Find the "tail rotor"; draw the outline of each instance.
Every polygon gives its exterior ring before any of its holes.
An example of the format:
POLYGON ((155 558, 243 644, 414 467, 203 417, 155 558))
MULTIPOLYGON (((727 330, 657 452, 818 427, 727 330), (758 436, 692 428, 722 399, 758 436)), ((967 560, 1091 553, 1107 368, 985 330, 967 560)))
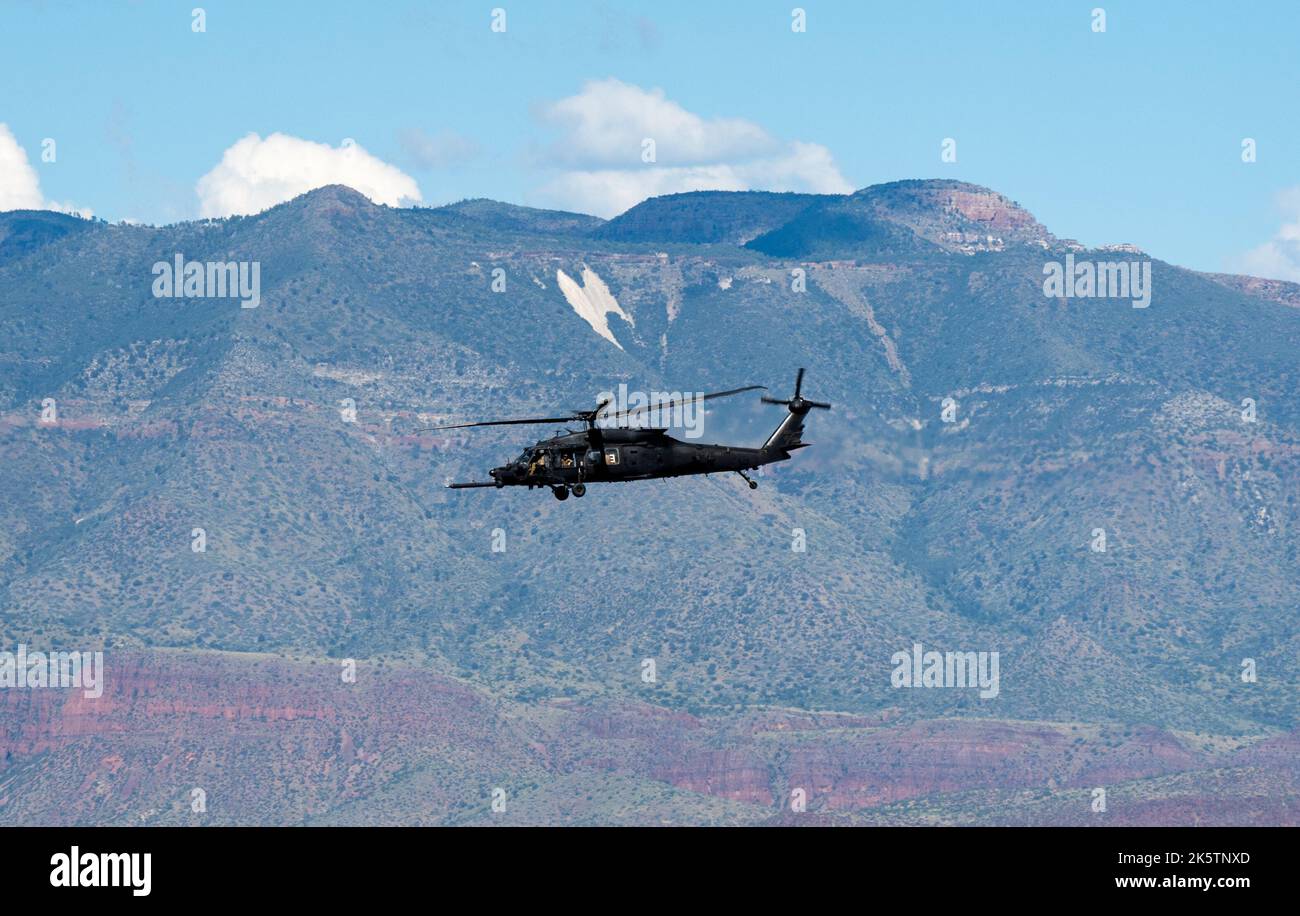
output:
POLYGON ((825 409, 831 409, 830 403, 812 401, 802 397, 801 391, 805 368, 800 367, 797 374, 794 394, 791 399, 776 399, 764 396, 760 399, 765 403, 787 406, 792 413, 805 414, 812 408, 825 409))

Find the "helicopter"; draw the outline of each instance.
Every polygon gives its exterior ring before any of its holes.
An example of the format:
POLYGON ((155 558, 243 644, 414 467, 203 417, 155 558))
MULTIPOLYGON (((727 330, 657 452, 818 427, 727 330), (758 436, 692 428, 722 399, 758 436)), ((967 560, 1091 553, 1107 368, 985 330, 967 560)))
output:
POLYGON ((586 430, 569 431, 526 447, 515 461, 490 470, 491 481, 448 483, 450 489, 526 486, 530 489, 549 487, 557 500, 585 496, 588 483, 643 480, 727 472, 738 473, 753 490, 758 484, 746 474, 762 465, 791 459, 791 452, 810 445, 802 441, 805 416, 813 409, 831 409, 831 404, 804 399, 801 392, 805 369, 798 369, 793 397, 782 400, 761 396, 762 403, 786 406, 788 414, 760 448, 686 443, 668 436, 665 428, 643 427, 602 427, 597 423, 624 420, 643 413, 664 410, 685 402, 710 400, 767 388, 755 385, 655 403, 610 414, 603 413, 613 400, 608 397, 591 410, 576 411, 561 417, 496 420, 425 428, 438 431, 490 426, 583 422, 586 430))

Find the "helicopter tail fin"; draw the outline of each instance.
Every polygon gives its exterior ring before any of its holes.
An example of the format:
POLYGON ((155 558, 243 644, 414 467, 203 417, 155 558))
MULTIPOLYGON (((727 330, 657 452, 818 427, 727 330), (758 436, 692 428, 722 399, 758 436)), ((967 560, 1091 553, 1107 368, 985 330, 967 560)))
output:
POLYGON ((766 450, 787 451, 803 446, 802 435, 804 428, 804 414, 798 414, 791 410, 768 438, 762 447, 766 450))

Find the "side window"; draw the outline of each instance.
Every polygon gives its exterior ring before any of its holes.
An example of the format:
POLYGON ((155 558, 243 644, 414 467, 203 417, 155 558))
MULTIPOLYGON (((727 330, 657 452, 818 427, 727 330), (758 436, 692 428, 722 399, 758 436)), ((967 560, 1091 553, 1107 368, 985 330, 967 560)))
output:
POLYGON ((608 465, 617 465, 619 462, 619 456, 618 449, 612 448, 604 450, 605 462, 608 465))

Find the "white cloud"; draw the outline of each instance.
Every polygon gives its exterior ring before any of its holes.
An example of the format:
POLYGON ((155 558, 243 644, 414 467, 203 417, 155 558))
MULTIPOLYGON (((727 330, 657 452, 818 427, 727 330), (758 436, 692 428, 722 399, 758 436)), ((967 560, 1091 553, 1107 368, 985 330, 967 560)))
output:
POLYGON ((311 190, 331 184, 347 185, 376 202, 398 207, 421 201, 420 189, 414 179, 353 143, 335 147, 275 132, 264 139, 251 132, 225 151, 219 164, 201 178, 196 185, 202 217, 219 217, 257 213, 311 190))
POLYGON ((6 124, 0 122, 0 211, 27 209, 36 210, 52 210, 89 217, 92 211, 69 204, 46 200, 41 191, 37 172, 29 162, 25 151, 6 124))
POLYGON ((1262 278, 1300 282, 1300 185, 1283 191, 1278 196, 1278 205, 1288 218, 1275 234, 1271 240, 1233 259, 1231 269, 1262 278))
POLYGON ((761 127, 742 119, 703 119, 666 98, 662 89, 647 90, 612 79, 588 82, 579 93, 546 106, 541 113, 544 121, 565 131, 562 140, 552 148, 552 155, 565 164, 630 166, 640 164, 643 140, 650 138, 656 141, 658 162, 667 165, 719 162, 735 156, 749 156, 772 149, 776 142, 761 127))
POLYGON ((776 139, 760 126, 742 119, 704 119, 668 99, 661 89, 647 90, 612 79, 588 82, 579 93, 544 107, 541 120, 563 131, 561 139, 549 149, 549 162, 561 171, 538 191, 540 196, 553 205, 611 217, 650 196, 696 190, 766 190, 847 193, 854 189, 839 171, 828 149, 817 144, 776 139), (655 162, 642 162, 643 141, 654 140, 655 162))
POLYGON ((788 144, 784 151, 778 155, 738 165, 737 170, 754 186, 768 190, 801 190, 815 193, 838 194, 850 193, 855 189, 839 171, 829 149, 819 144, 795 141, 788 144))
POLYGON ((21 147, 6 124, 0 123, 0 211, 20 209, 43 209, 44 198, 40 190, 37 174, 28 161, 25 150, 21 147))

